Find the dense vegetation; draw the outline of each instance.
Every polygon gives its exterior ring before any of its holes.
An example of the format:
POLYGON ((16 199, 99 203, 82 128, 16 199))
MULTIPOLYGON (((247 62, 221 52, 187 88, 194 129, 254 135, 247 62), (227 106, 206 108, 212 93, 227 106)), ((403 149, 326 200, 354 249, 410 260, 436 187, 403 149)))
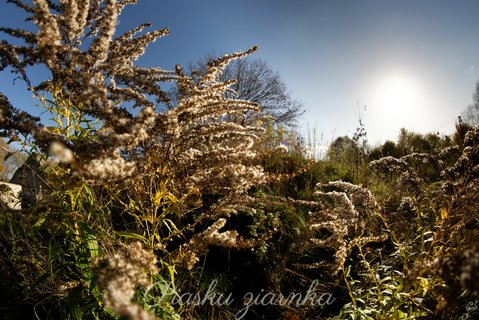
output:
MULTIPOLYGON (((38 33, 3 27, 0 31, 20 40, 12 44, 5 40, 0 41, 0 69, 13 71, 28 84, 44 115, 49 115, 51 126, 43 126, 39 119, 13 107, 6 96, 0 93, 0 133, 14 143, 21 141, 25 152, 35 159, 44 184, 35 201, 23 201, 21 210, 0 202, 0 311, 8 319, 354 319, 475 318, 479 286, 478 203, 479 191, 479 128, 458 122, 454 136, 424 135, 402 130, 397 142, 389 141, 371 150, 366 143, 366 130, 361 123, 354 137, 341 137, 332 142, 325 160, 309 159, 300 138, 274 121, 258 104, 232 96, 231 81, 221 78, 222 70, 231 62, 254 52, 257 48, 211 60, 200 72, 186 72, 178 65, 175 71, 138 67, 134 62, 149 43, 168 33, 168 29, 143 33, 146 24, 117 37, 114 30, 123 7, 136 1, 99 0, 67 1, 33 0, 33 5, 11 0, 28 13, 38 28, 38 33), (28 77, 28 66, 45 65, 51 77, 35 85, 28 77), (175 86, 173 99, 159 87, 167 82, 175 86)), ((3 185, 2 195, 11 192, 3 185)))

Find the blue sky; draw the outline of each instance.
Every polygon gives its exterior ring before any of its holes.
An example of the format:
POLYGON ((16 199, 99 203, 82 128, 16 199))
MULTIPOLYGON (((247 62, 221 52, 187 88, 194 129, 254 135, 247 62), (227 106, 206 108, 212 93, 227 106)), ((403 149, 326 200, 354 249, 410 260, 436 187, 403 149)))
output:
MULTIPOLYGON (((442 133, 452 133, 456 118, 471 101, 475 83, 479 78, 479 0, 332 0, 328 1, 316 0, 240 0, 203 0, 139 0, 137 5, 127 7, 120 19, 119 30, 123 31, 144 22, 152 22, 155 28, 169 27, 171 34, 150 46, 139 64, 173 69, 175 64, 185 65, 212 53, 218 54, 244 50, 259 44, 260 50, 253 56, 265 60, 274 70, 279 72, 294 97, 304 103, 307 111, 299 122, 299 131, 305 135, 308 126, 325 135, 323 143, 327 143, 334 137, 353 134, 357 126, 359 113, 363 119, 371 144, 396 138, 401 126, 419 132, 438 131, 442 133)), ((24 17, 15 7, 2 1, 0 5, 1 25, 19 24, 24 17)), ((17 90, 12 88, 10 75, 3 73, 0 77, 0 86, 9 97, 17 90)), ((22 104, 32 104, 32 100, 16 98, 22 104)))

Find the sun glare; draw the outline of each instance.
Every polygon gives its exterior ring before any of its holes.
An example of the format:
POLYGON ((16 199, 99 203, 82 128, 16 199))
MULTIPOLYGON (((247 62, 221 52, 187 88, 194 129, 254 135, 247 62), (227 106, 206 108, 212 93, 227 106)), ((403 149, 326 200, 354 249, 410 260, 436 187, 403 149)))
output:
POLYGON ((414 77, 403 72, 391 72, 378 77, 376 82, 371 87, 368 103, 370 110, 370 117, 373 126, 382 131, 393 131, 397 133, 398 128, 405 126, 413 126, 418 124, 425 119, 424 108, 426 105, 426 101, 423 88, 421 82, 414 77))
POLYGON ((416 106, 422 102, 422 91, 418 83, 411 77, 401 74, 392 74, 380 80, 375 90, 376 102, 380 108, 389 113, 400 115, 406 112, 414 110, 416 106))

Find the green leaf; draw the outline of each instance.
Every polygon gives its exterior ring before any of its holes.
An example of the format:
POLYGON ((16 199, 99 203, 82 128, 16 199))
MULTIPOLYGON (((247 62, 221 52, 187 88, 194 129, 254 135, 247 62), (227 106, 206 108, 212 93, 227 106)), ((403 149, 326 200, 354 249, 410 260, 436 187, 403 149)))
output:
POLYGON ((82 290, 83 290, 81 286, 77 286, 69 291, 68 298, 68 302, 70 309, 70 314, 74 320, 81 320, 82 318, 82 311, 80 306, 81 302, 81 296, 82 290))
POLYGON ((136 239, 142 241, 143 243, 147 243, 149 241, 144 236, 134 233, 130 232, 126 232, 114 231, 114 233, 118 236, 129 239, 136 239))
POLYGON ((32 227, 35 228, 39 228, 46 220, 46 218, 42 216, 43 217, 41 217, 34 223, 32 227))
POLYGON ((397 310, 396 318, 399 319, 404 319, 405 317, 405 315, 403 311, 399 310, 397 310))
POLYGON ((94 238, 90 238, 87 240, 88 250, 89 248, 90 257, 95 257, 99 256, 99 248, 97 240, 94 238))
POLYGON ((345 270, 345 276, 348 277, 350 273, 351 269, 351 268, 349 265, 345 270))

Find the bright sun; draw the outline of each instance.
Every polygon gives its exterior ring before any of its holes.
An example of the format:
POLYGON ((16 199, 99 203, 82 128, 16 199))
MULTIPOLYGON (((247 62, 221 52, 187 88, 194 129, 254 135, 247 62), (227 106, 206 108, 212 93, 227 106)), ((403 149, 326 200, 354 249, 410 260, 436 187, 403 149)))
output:
POLYGON ((369 108, 368 113, 374 127, 382 132, 391 134, 394 132, 398 133, 399 128, 404 127, 415 127, 424 121, 424 108, 426 104, 424 89, 421 82, 414 77, 405 72, 397 71, 384 74, 378 77, 376 81, 370 88, 369 98, 367 103, 369 108))
POLYGON ((379 107, 385 111, 392 114, 403 114, 413 110, 423 101, 422 91, 417 81, 413 78, 404 74, 397 73, 386 76, 379 81, 374 91, 375 99, 379 107))

